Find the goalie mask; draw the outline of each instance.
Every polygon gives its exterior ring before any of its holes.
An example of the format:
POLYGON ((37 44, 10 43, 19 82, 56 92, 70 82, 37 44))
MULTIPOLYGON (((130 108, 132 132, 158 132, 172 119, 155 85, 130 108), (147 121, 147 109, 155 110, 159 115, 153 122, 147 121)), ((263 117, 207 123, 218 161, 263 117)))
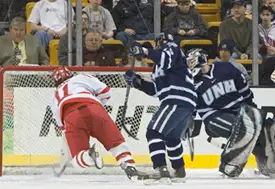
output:
POLYGON ((66 80, 72 77, 73 76, 72 72, 67 68, 69 67, 63 66, 55 68, 53 72, 53 76, 54 82, 56 87, 66 80))
POLYGON ((191 49, 188 53, 187 57, 187 61, 188 65, 192 72, 193 77, 197 76, 201 74, 201 70, 203 66, 207 64, 207 54, 201 49, 191 49))
POLYGON ((162 33, 158 34, 155 38, 155 49, 162 49, 163 45, 169 42, 172 42, 174 40, 172 35, 171 34, 162 33))

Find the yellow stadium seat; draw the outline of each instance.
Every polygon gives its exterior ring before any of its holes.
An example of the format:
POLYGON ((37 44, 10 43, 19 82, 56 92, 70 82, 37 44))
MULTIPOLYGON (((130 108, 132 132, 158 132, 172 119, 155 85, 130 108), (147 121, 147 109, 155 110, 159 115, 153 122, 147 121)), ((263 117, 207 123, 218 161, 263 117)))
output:
POLYGON ((208 22, 208 28, 215 27, 219 27, 221 23, 222 22, 218 21, 216 22, 208 22))
POLYGON ((102 43, 104 45, 122 45, 122 42, 119 40, 103 40, 102 43))
MULTIPOLYGON (((89 6, 89 4, 88 0, 82 0, 82 7, 86 7, 88 4, 89 6)), ((76 1, 78 0, 72 0, 72 4, 74 8, 76 5, 76 1)))
POLYGON ((59 40, 51 40, 49 46, 49 51, 50 61, 50 65, 55 66, 59 65, 58 56, 58 48, 59 40))
MULTIPOLYGON (((30 2, 26 4, 25 17, 26 15, 27 21, 29 17, 34 6, 35 6, 35 2, 30 2)), ((26 33, 29 34, 30 34, 30 30, 31 32, 30 27, 30 23, 27 22, 26 25, 26 33)))
POLYGON ((182 40, 180 44, 181 47, 184 47, 186 45, 212 45, 212 41, 210 40, 204 39, 201 39, 197 40, 182 40))
POLYGON ((201 15, 203 19, 206 23, 211 22, 216 22, 221 21, 220 14, 221 13, 210 14, 206 14, 205 13, 201 14, 201 15))
POLYGON ((221 7, 216 6, 218 5, 214 3, 209 4, 203 3, 197 3, 195 7, 198 12, 202 14, 207 13, 207 14, 211 13, 214 14, 219 12, 220 8, 221 7))
POLYGON ((208 52, 209 58, 214 58, 216 54, 216 52, 214 48, 213 49, 213 44, 211 40, 205 39, 199 39, 195 40, 182 40, 180 43, 180 47, 183 48, 184 52, 187 53, 188 53, 189 50, 195 48, 199 48, 203 49, 208 52))
MULTIPOLYGON (((232 61, 234 61, 234 62, 242 64, 249 64, 247 65, 252 64, 252 59, 245 60, 237 59, 232 61)), ((210 64, 214 62, 216 60, 214 59, 209 59, 208 61, 210 64)), ((258 64, 262 64, 262 61, 260 60, 259 59, 258 64)))

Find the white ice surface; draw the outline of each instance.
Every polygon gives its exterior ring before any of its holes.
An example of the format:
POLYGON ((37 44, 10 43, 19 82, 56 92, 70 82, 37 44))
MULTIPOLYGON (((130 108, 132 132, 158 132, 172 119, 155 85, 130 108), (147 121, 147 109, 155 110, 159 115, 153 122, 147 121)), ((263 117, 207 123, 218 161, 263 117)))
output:
POLYGON ((141 182, 133 182, 129 180, 125 175, 62 175, 59 179, 49 174, 45 175, 5 175, 2 177, 0 177, 0 189, 7 189, 11 188, 24 189, 52 189, 56 188, 61 189, 130 189, 142 188, 159 189, 169 188, 190 189, 247 189, 275 189, 275 181, 263 176, 257 176, 253 175, 252 170, 246 171, 244 173, 239 179, 235 180, 221 177, 221 174, 216 171, 218 170, 188 170, 186 183, 168 185, 146 186, 141 182))

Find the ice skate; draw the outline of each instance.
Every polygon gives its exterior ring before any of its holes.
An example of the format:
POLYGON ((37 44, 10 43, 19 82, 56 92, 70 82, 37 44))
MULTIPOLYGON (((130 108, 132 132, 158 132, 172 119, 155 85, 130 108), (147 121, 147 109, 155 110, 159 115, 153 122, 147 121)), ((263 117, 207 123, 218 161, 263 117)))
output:
POLYGON ((102 169, 103 167, 103 163, 104 165, 102 157, 98 154, 100 153, 96 151, 95 144, 89 149, 89 153, 88 151, 90 157, 93 159, 95 166, 97 169, 102 169))
POLYGON ((173 182, 178 183, 182 183, 186 182, 186 177, 185 179, 186 174, 184 166, 183 167, 176 169, 175 168, 175 172, 171 179, 172 181, 173 182))

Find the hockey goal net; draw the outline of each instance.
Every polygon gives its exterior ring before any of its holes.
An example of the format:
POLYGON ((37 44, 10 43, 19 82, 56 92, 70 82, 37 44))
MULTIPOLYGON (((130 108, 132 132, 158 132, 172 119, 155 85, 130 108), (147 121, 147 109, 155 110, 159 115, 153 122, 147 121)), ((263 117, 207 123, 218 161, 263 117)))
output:
MULTIPOLYGON (((59 129, 56 124, 52 109, 53 95, 53 83, 51 75, 53 67, 39 67, 33 66, 31 67, 7 67, 2 69, 0 74, 1 82, 1 113, 0 126, 3 131, 0 136, 2 151, 0 155, 0 174, 18 174, 18 169, 27 168, 36 170, 40 167, 47 167, 60 163, 61 134, 59 129)), ((112 88, 112 97, 106 108, 112 118, 117 124, 119 128, 129 143, 138 164, 147 164, 151 162, 148 153, 148 149, 145 138, 145 129, 153 114, 158 107, 158 101, 135 89, 131 90, 128 103, 128 107, 126 115, 125 124, 132 135, 136 136, 141 140, 137 141, 128 136, 121 126, 121 119, 127 84, 122 76, 127 68, 110 68, 102 67, 94 68, 70 67, 75 74, 84 73, 88 73, 97 76, 100 80, 108 85, 112 88)), ((103 155, 105 163, 111 165, 116 165, 116 161, 100 145, 100 150, 103 155)), ((136 70, 147 77, 150 77, 151 68, 140 68, 136 70)), ((93 138, 91 142, 96 142, 93 138)))

